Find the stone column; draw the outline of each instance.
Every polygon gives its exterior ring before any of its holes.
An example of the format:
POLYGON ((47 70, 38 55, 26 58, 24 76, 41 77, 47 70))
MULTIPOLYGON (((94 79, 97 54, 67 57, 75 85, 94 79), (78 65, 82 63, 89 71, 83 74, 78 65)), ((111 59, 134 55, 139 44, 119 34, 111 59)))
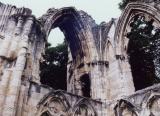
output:
POLYGON ((79 95, 82 96, 82 88, 80 78, 78 74, 77 69, 74 70, 74 74, 73 79, 74 77, 73 82, 74 80, 74 85, 73 94, 79 95))
POLYGON ((108 91, 104 89, 105 87, 105 83, 104 85, 105 79, 103 76, 101 71, 100 70, 101 66, 97 63, 93 65, 91 69, 92 70, 91 73, 91 93, 92 99, 97 99, 98 100, 103 99, 107 99, 106 92, 104 91, 108 91))
POLYGON ((24 33, 23 31, 24 36, 22 36, 23 38, 21 44, 20 50, 19 51, 17 60, 16 65, 14 69, 14 70, 13 74, 11 78, 12 78, 9 84, 8 91, 6 97, 4 108, 2 115, 3 116, 15 116, 17 108, 18 99, 21 86, 21 79, 23 71, 25 67, 26 60, 26 56, 28 45, 28 36, 32 27, 33 22, 33 18, 31 17, 29 17, 26 22, 25 26, 24 27, 24 33))
MULTIPOLYGON (((16 19, 15 21, 14 17, 11 17, 8 23, 8 25, 6 29, 6 33, 8 34, 6 34, 2 44, 1 45, 3 46, 0 46, 0 56, 2 57, 6 57, 8 52, 9 47, 11 42, 12 34, 14 30, 16 23, 16 19)), ((3 74, 1 78, 2 78, 1 82, 0 83, 0 89, 1 87, 0 92, 0 99, 1 97, 0 102, 0 107, 1 105, 0 111, 0 115, 1 115, 3 108, 1 107, 3 107, 6 95, 6 94, 8 90, 9 79, 10 79, 12 73, 12 69, 7 69, 9 68, 3 70, 3 74)), ((1 64, 1 66, 2 68, 2 65, 6 65, 5 64, 1 64)))
POLYGON ((110 82, 111 97, 112 101, 114 99, 119 99, 124 96, 130 95, 131 94, 135 91, 133 82, 132 77, 131 70, 128 63, 127 59, 122 55, 116 55, 116 59, 117 58, 115 62, 113 62, 110 66, 110 74, 109 72, 110 82))
POLYGON ((17 54, 18 44, 20 40, 21 35, 20 37, 20 35, 22 31, 23 22, 23 18, 21 17, 19 17, 18 20, 18 22, 14 32, 13 35, 12 41, 8 52, 8 57, 12 57, 10 58, 14 59, 18 56, 16 56, 17 54))
POLYGON ((16 22, 13 16, 9 21, 8 24, 6 31, 6 34, 2 44, 1 43, 0 50, 0 56, 6 57, 11 43, 12 37, 13 32, 16 25, 16 22))
POLYGON ((3 72, 2 81, 1 79, 0 86, 0 108, 1 106, 0 111, 0 115, 1 115, 3 108, 4 103, 6 95, 6 94, 8 90, 7 91, 9 82, 12 72, 12 70, 10 69, 5 69, 3 72))
POLYGON ((26 52, 26 49, 22 48, 19 53, 18 59, 17 60, 16 65, 13 72, 9 85, 7 93, 5 102, 4 107, 3 114, 1 115, 6 116, 13 116, 11 115, 15 114, 16 110, 17 100, 19 94, 19 90, 21 83, 21 78, 25 64, 26 60, 25 56, 26 52))

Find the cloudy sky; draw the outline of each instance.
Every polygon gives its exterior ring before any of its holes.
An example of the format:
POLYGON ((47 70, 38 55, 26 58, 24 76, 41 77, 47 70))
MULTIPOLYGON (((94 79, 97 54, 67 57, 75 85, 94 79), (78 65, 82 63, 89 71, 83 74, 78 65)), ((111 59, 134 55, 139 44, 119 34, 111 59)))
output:
MULTIPOLYGON (((121 13, 121 12, 118 8, 118 3, 122 0, 1 0, 2 3, 8 4, 12 4, 17 6, 18 7, 26 7, 32 9, 32 13, 37 17, 39 17, 43 14, 50 8, 55 7, 53 8, 58 8, 70 6, 74 6, 75 7, 79 10, 83 10, 92 16, 98 24, 103 21, 109 21, 112 17, 115 18, 119 17, 121 13)), ((57 45, 57 44, 62 42, 64 38, 63 33, 61 33, 59 29, 55 29, 51 31, 49 38, 49 42, 51 42, 53 46, 57 45)))

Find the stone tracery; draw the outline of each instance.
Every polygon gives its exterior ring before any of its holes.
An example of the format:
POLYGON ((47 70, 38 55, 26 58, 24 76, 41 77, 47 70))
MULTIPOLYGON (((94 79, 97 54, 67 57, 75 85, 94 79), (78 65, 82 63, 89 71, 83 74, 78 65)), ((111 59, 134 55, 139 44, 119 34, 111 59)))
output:
POLYGON ((91 106, 89 102, 88 102, 84 99, 80 100, 74 107, 73 110, 73 114, 71 115, 76 116, 97 116, 97 115, 93 107, 94 106, 91 106))
MULTIPOLYGON (((118 20, 114 19, 107 23, 103 22, 99 26, 95 22, 88 14, 83 11, 79 11, 74 8, 70 7, 59 9, 50 8, 47 13, 37 20, 31 13, 31 10, 24 8, 16 8, 15 6, 0 4, 0 36, 1 40, 0 47, 0 71, 2 75, 0 82, 0 105, 4 108, 0 108, 0 115, 33 116, 67 115, 97 116, 116 115, 127 115, 131 116, 146 115, 159 115, 159 95, 154 95, 149 98, 153 92, 160 93, 159 89, 159 85, 155 85, 137 92, 135 93, 131 71, 127 51, 130 47, 129 40, 127 37, 127 33, 133 31, 130 26, 136 16, 140 16, 139 19, 144 22, 148 22, 154 19, 153 26, 157 28, 159 27, 160 17, 160 6, 158 1, 148 0, 147 1, 141 0, 137 2, 137 0, 131 0, 125 9, 122 15, 118 20), (56 91, 46 86, 40 84, 39 80, 39 61, 41 60, 45 47, 45 43, 50 32, 50 31, 56 27, 60 28, 64 34, 66 39, 69 43, 70 51, 68 70, 70 76, 67 77, 69 87, 67 92, 61 91, 56 91), (81 79, 86 73, 89 76, 84 76, 85 80, 81 79), (116 99, 126 98, 124 99, 117 102, 116 99), (115 114, 113 114, 115 105, 116 103, 115 114), (90 91, 87 95, 85 91, 90 91), (87 88, 86 89, 86 85, 91 87, 87 88), (6 67, 4 66, 10 64, 6 67), (91 99, 85 97, 90 97, 91 99)), ((147 35, 151 33, 151 30, 149 31, 144 33, 147 35)))

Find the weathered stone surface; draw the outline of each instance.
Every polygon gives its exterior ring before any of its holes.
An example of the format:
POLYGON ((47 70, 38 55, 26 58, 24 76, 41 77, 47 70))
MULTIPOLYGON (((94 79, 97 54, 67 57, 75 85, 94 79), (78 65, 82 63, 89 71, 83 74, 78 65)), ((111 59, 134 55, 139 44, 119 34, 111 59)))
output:
POLYGON ((132 73, 129 62, 127 51, 129 41, 126 37, 126 34, 131 30, 129 25, 135 15, 140 14, 148 19, 154 19, 154 26, 159 28, 160 16, 160 5, 159 1, 151 0, 130 0, 129 4, 126 7, 119 19, 112 19, 108 23, 103 22, 98 26, 92 18, 92 17, 83 11, 78 11, 72 7, 68 7, 59 9, 51 8, 41 17, 37 19, 31 14, 31 10, 26 8, 16 8, 15 6, 7 5, 0 3, 0 115, 3 116, 71 116, 147 116, 153 115, 158 116, 160 115, 159 109, 160 95, 160 85, 155 85, 145 89, 135 92, 135 90, 132 73), (42 59, 42 54, 44 54, 45 44, 49 35, 50 31, 58 26, 64 34, 69 46, 69 57, 67 69, 67 92, 59 90, 54 90, 47 86, 40 84, 39 69, 39 63, 42 59), (86 93, 84 85, 86 81, 90 83, 86 93))

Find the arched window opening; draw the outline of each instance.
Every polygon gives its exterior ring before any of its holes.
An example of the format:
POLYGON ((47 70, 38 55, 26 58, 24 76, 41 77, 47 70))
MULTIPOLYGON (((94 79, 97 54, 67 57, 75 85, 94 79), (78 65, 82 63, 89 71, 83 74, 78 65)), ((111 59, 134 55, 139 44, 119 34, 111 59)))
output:
POLYGON ((41 79, 41 83, 49 86, 53 88, 53 89, 57 89, 66 90, 67 86, 66 78, 67 74, 67 66, 68 56, 68 52, 67 47, 68 49, 66 42, 64 42, 64 36, 62 32, 61 32, 59 28, 56 28, 51 30, 48 40, 49 44, 47 45, 46 46, 45 54, 44 56, 44 60, 41 64, 40 62, 41 75, 40 73, 41 79))
POLYGON ((84 97, 92 97, 90 95, 91 89, 91 85, 90 78, 88 74, 84 74, 84 75, 80 77, 80 79, 82 87, 82 93, 84 97))
POLYGON ((131 66, 131 68, 135 89, 138 90, 145 88, 154 84, 158 82, 160 82, 160 80, 157 75, 156 72, 157 66, 156 68, 155 62, 157 58, 157 56, 155 55, 157 39, 159 35, 159 32, 155 29, 154 24, 154 20, 152 19, 145 19, 147 18, 143 15, 135 15, 133 19, 129 25, 131 29, 129 33, 127 33, 127 38, 129 39, 128 48, 127 52, 129 57, 129 62, 131 66))
MULTIPOLYGON (((73 62, 74 65, 77 66, 82 62, 83 62, 84 56, 86 56, 90 53, 87 52, 90 50, 86 49, 84 50, 81 48, 85 48, 83 46, 87 45, 85 37, 86 37, 83 32, 85 27, 79 18, 80 16, 77 12, 77 11, 72 8, 67 8, 57 11, 56 15, 54 12, 52 15, 52 12, 48 14, 50 16, 51 14, 50 21, 47 21, 45 25, 47 25, 46 29, 47 35, 50 30, 58 27, 63 33, 65 37, 65 40, 70 49, 73 62)), ((54 67, 50 66, 48 69, 55 73, 52 73, 51 76, 48 72, 47 74, 47 69, 45 65, 44 67, 44 71, 46 71, 46 74, 48 77, 49 78, 51 78, 48 85, 54 88, 55 89, 61 89, 66 90, 67 86, 66 88, 67 85, 62 82, 68 83, 66 80, 67 73, 66 75, 65 73, 65 80, 62 72, 64 69, 66 74, 67 70, 68 53, 68 49, 66 46, 64 47, 61 46, 57 48, 66 51, 64 55, 63 52, 62 52, 58 54, 59 57, 53 56, 50 58, 49 56, 49 60, 55 58, 57 60, 51 63, 60 66, 59 65, 59 62, 62 62, 63 65, 60 65, 61 67, 57 71, 56 73, 54 67), (59 75, 57 77, 56 74, 58 71, 59 75), (67 58, 64 58, 64 56, 67 56, 67 58), (67 55, 66 53, 67 51, 67 55), (65 69, 64 67, 65 65, 65 69), (64 87, 61 87, 62 86, 64 87)), ((45 78, 41 79, 41 81, 43 84, 47 84, 48 80, 49 79, 45 78)), ((48 51, 49 53, 52 52, 53 49, 52 49, 48 51)), ((50 63, 46 62, 47 65, 50 64, 50 63)), ((42 72, 41 75, 43 75, 43 72, 41 71, 42 72)), ((57 49, 56 47, 56 50, 53 51, 56 51, 57 49)), ((48 57, 46 54, 45 56, 48 57)), ((45 53, 47 54, 47 52, 45 53)))
POLYGON ((50 33, 48 39, 49 44, 50 43, 52 47, 56 47, 58 44, 62 44, 64 42, 64 38, 65 38, 63 33, 59 28, 55 28, 53 29, 52 29, 50 33))

